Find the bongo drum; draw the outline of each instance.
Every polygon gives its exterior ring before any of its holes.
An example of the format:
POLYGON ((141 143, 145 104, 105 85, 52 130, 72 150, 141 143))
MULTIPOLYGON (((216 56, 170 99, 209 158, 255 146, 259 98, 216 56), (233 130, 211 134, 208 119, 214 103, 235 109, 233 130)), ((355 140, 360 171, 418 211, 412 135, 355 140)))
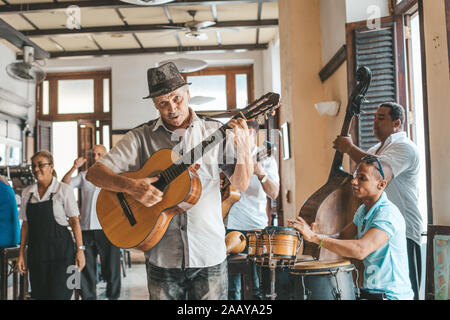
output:
POLYGON ((309 261, 296 263, 291 270, 290 275, 291 282, 293 286, 293 299, 298 300, 356 300, 355 287, 353 279, 353 272, 356 270, 354 265, 349 260, 336 260, 332 261, 309 261))
POLYGON ((287 227, 271 226, 265 228, 262 234, 262 257, 264 260, 271 259, 295 260, 299 249, 302 242, 302 237, 300 233, 293 228, 287 227))
POLYGON ((257 229, 255 230, 251 230, 246 233, 248 241, 248 249, 247 256, 250 260, 256 258, 257 252, 258 239, 261 235, 262 229, 257 229))

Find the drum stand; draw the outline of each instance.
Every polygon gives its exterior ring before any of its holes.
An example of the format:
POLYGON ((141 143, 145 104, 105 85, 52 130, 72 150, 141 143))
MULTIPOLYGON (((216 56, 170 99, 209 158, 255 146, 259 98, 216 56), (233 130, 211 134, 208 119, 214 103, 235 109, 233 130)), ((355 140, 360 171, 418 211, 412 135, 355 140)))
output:
MULTIPOLYGON (((273 233, 267 233, 269 238, 269 257, 266 261, 270 271, 270 294, 266 294, 266 298, 271 300, 275 300, 277 296, 276 289, 276 269, 279 265, 281 268, 286 267, 292 268, 295 264, 297 260, 297 255, 301 245, 302 240, 299 236, 299 243, 296 250, 296 254, 294 259, 274 259, 272 249, 272 239, 273 233)), ((264 258, 261 259, 261 265, 265 264, 264 258)))

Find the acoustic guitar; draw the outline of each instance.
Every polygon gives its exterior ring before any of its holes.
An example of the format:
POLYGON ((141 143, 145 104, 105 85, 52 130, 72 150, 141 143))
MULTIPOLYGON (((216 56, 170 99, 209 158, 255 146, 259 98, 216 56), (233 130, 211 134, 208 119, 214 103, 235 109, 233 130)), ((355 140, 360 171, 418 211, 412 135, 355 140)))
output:
MULTIPOLYGON (((99 194, 97 202, 97 215, 104 232, 111 243, 120 248, 135 248, 146 251, 154 247, 164 235, 170 222, 175 215, 186 211, 193 207, 200 197, 202 189, 200 180, 193 165, 206 153, 226 138, 226 130, 232 129, 226 123, 199 144, 182 156, 170 149, 162 149, 154 153, 139 171, 123 173, 124 176, 135 179, 149 177, 159 176, 159 180, 152 185, 163 192, 162 201, 150 207, 146 207, 127 194, 114 192, 102 189, 99 194)), ((248 106, 239 113, 231 118, 249 120, 269 114, 279 107, 280 94, 269 92, 248 106)))
MULTIPOLYGON (((222 212, 222 217, 224 220, 227 216, 231 208, 236 202, 240 200, 241 195, 239 191, 232 186, 230 181, 222 172, 220 176, 222 181, 221 188, 222 212)), ((265 141, 264 146, 258 152, 256 156, 256 161, 259 162, 272 155, 273 147, 269 141, 265 141)))

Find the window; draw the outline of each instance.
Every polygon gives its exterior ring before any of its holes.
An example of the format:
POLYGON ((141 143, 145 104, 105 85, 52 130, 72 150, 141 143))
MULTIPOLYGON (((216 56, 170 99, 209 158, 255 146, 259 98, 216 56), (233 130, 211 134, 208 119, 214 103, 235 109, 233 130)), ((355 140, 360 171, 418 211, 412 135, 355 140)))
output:
POLYGON ((428 223, 431 223, 431 218, 428 213, 428 203, 426 153, 427 148, 426 141, 426 124, 424 118, 425 114, 423 94, 422 67, 421 39, 420 30, 420 17, 416 8, 412 13, 405 14, 404 19, 405 28, 407 31, 405 35, 407 76, 408 101, 407 105, 408 119, 408 133, 411 139, 415 142, 418 147, 421 165, 418 184, 419 186, 419 209, 422 214, 424 230, 427 230, 428 223))
POLYGON ((87 119, 107 120, 111 118, 111 98, 110 85, 111 75, 110 71, 93 71, 91 72, 63 73, 49 73, 43 83, 37 86, 37 97, 38 104, 36 113, 39 120, 50 121, 69 121, 80 118, 87 119))
POLYGON ((422 214, 424 231, 432 221, 431 204, 429 157, 429 148, 427 134, 428 130, 426 106, 423 97, 422 65, 419 6, 417 0, 404 0, 400 1, 392 0, 391 6, 395 15, 388 17, 382 18, 380 30, 367 30, 365 21, 349 24, 347 26, 348 67, 349 91, 355 86, 355 73, 358 66, 367 64, 373 70, 373 78, 366 97, 369 103, 364 103, 361 107, 361 114, 352 131, 352 135, 362 149, 366 150, 378 142, 374 136, 372 127, 373 117, 378 104, 383 101, 396 101, 405 107, 406 117, 405 130, 411 140, 415 142, 418 148, 421 162, 421 170, 419 178, 419 209, 422 214))
POLYGON ((91 113, 94 113, 94 79, 76 79, 74 80, 58 80, 57 83, 58 87, 57 92, 57 114, 91 113))
POLYGON ((71 167, 76 157, 84 157, 89 160, 82 169, 86 169, 94 160, 90 151, 95 144, 104 144, 108 151, 111 143, 111 71, 93 71, 91 72, 61 73, 49 73, 45 81, 37 87, 37 115, 38 123, 37 130, 38 150, 44 149, 52 152, 55 158, 55 166, 59 168, 57 172, 63 174, 71 167))
POLYGON ((368 102, 361 104, 361 113, 356 122, 356 126, 352 133, 354 139, 362 149, 366 151, 378 142, 373 132, 373 120, 378 106, 381 102, 394 101, 406 106, 406 92, 404 80, 405 68, 403 59, 396 59, 396 53, 404 51, 403 40, 403 28, 401 19, 397 17, 388 17, 381 20, 381 24, 379 29, 369 29, 367 25, 366 21, 353 23, 347 25, 347 48, 349 48, 348 61, 348 75, 349 83, 348 88, 350 93, 356 84, 356 70, 361 66, 367 66, 372 72, 372 80, 366 95, 368 102))
MULTIPOLYGON (((216 67, 212 67, 192 73, 184 74, 186 81, 193 83, 190 87, 191 99, 195 97, 207 97, 214 98, 214 100, 198 105, 193 105, 195 111, 210 111, 229 110, 247 107, 249 102, 254 100, 253 85, 253 66, 216 67)), ((207 98, 205 101, 212 100, 207 98)))

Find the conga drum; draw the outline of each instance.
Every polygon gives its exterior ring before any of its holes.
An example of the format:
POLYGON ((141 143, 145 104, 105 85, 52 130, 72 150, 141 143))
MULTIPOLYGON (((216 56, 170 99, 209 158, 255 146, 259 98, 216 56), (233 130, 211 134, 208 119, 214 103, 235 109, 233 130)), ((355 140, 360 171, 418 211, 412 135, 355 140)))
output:
POLYGON ((302 236, 296 229, 288 227, 270 226, 265 228, 262 234, 262 257, 264 260, 271 259, 278 259, 282 260, 295 261, 298 252, 302 242, 302 236))
POLYGON ((295 264, 291 271, 290 276, 293 287, 293 299, 298 300, 356 300, 355 287, 353 279, 353 274, 355 267, 349 260, 335 260, 333 261, 314 261, 300 262, 295 264))
MULTIPOLYGON (((276 300, 293 300, 295 291, 294 284, 291 280, 292 267, 286 264, 277 264, 275 268, 275 275, 274 292, 272 292, 272 271, 270 267, 266 265, 260 265, 261 274, 260 281, 260 289, 263 299, 269 300, 271 295, 274 293, 276 294, 276 300)), ((297 255, 297 261, 314 261, 314 257, 307 255, 297 255)))

